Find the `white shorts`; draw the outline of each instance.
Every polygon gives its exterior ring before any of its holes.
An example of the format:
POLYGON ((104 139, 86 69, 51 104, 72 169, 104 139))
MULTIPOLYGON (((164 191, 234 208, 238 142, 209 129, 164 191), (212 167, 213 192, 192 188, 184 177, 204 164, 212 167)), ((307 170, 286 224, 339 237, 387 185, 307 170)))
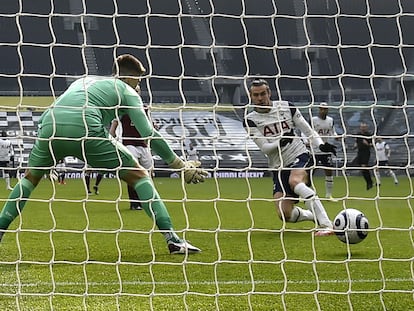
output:
POLYGON ((128 145, 127 144, 127 148, 138 161, 142 167, 143 167, 147 170, 149 170, 153 168, 153 162, 152 155, 149 148, 147 147, 128 145))

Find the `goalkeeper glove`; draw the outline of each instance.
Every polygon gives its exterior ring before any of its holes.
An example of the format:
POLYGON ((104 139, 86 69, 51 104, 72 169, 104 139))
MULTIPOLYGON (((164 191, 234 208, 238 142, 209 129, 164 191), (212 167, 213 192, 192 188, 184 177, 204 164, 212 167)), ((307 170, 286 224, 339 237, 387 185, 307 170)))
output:
POLYGON ((199 167, 202 163, 198 161, 189 161, 185 162, 178 157, 176 157, 173 162, 170 163, 169 166, 174 169, 183 169, 184 179, 186 183, 195 183, 204 182, 204 178, 208 176, 208 172, 199 167))
POLYGON ((319 148, 322 152, 329 152, 335 155, 336 157, 336 146, 333 145, 326 142, 326 143, 320 145, 319 148))

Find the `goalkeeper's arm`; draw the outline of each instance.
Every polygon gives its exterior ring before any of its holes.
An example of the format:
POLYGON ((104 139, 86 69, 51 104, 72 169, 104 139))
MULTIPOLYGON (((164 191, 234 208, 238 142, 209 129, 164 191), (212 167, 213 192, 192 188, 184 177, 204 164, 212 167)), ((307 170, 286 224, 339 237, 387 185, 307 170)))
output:
POLYGON ((157 130, 156 131, 145 113, 144 109, 135 109, 129 115, 137 130, 143 138, 145 137, 149 139, 151 149, 163 159, 171 168, 176 169, 183 170, 184 178, 187 183, 196 183, 203 182, 208 173, 199 167, 201 163, 198 161, 189 161, 185 162, 179 158, 175 152, 170 147, 166 141, 157 130))
POLYGON ((197 161, 184 161, 177 156, 166 142, 156 130, 154 130, 152 139, 150 141, 151 150, 152 149, 166 161, 171 168, 179 170, 183 169, 184 178, 187 183, 195 183, 204 182, 205 177, 209 174, 201 168, 200 169, 201 162, 197 161), (172 161, 169 160, 172 158, 172 161))

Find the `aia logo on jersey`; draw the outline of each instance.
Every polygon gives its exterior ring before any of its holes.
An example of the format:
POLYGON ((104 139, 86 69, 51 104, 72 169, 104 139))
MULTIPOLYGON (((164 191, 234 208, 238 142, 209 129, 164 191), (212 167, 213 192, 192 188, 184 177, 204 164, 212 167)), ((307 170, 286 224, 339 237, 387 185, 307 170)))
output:
POLYGON ((273 136, 281 133, 282 132, 287 132, 291 130, 291 129, 287 121, 281 121, 281 122, 270 124, 272 125, 265 125, 263 129, 263 135, 266 136, 273 136))
POLYGON ((318 134, 322 136, 323 135, 330 135, 330 129, 320 129, 316 132, 318 132, 318 134))

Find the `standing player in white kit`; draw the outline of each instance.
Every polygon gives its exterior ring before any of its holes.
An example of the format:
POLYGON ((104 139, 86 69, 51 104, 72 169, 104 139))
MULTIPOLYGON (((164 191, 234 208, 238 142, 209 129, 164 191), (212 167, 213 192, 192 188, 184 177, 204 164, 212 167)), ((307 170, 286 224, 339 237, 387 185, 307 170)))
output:
MULTIPOLYGON (((337 136, 334 125, 334 121, 332 117, 328 116, 328 103, 319 103, 319 112, 317 116, 312 117, 311 121, 311 125, 315 131, 319 134, 324 143, 328 142, 332 137, 337 136)), ((317 152, 319 146, 314 146, 315 153, 315 157, 316 165, 323 166, 325 174, 325 197, 329 199, 334 200, 332 196, 333 186, 334 185, 333 170, 329 168, 333 166, 332 164, 332 154, 325 152, 317 152)))
POLYGON ((381 184, 381 179, 380 170, 384 168, 393 179, 396 186, 399 182, 397 177, 395 173, 388 167, 386 166, 389 166, 389 158, 391 153, 391 149, 389 145, 384 141, 383 141, 381 137, 378 137, 375 144, 376 156, 378 162, 378 166, 375 168, 374 172, 376 179, 377 185, 380 186, 381 184))

